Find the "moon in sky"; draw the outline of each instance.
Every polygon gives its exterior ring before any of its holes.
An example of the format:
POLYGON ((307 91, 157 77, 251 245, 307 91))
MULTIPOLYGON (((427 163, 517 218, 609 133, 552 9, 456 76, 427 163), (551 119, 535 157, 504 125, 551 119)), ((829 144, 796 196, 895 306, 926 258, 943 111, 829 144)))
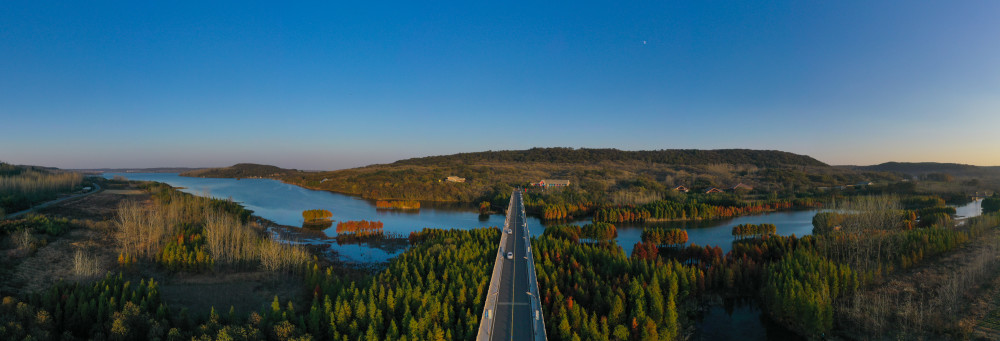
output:
POLYGON ((644 40, 642 41, 643 45, 646 45, 647 43, 648 42, 644 40))

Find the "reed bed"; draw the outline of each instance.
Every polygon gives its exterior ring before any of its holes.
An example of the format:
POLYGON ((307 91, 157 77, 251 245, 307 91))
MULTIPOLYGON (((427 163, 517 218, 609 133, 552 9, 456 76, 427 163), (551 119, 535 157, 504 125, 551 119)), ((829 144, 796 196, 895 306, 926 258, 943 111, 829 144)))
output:
POLYGON ((123 264, 132 259, 143 258, 163 261, 162 251, 167 243, 183 244, 193 248, 198 247, 189 240, 175 241, 177 235, 200 235, 204 237, 204 246, 211 258, 199 261, 209 263, 208 268, 216 265, 238 269, 259 268, 269 271, 295 270, 310 259, 310 254, 305 248, 281 242, 275 239, 260 225, 240 218, 240 213, 234 213, 229 201, 203 198, 174 192, 170 193, 154 193, 155 204, 147 206, 133 201, 123 202, 119 207, 115 221, 116 232, 115 236, 121 247, 123 264))
POLYGON ((309 254, 304 248, 277 241, 267 234, 258 232, 264 229, 255 223, 243 224, 230 215, 221 214, 216 212, 210 212, 206 217, 205 231, 206 241, 209 250, 217 262, 238 267, 244 267, 258 265, 263 269, 268 271, 291 270, 309 260, 309 254))

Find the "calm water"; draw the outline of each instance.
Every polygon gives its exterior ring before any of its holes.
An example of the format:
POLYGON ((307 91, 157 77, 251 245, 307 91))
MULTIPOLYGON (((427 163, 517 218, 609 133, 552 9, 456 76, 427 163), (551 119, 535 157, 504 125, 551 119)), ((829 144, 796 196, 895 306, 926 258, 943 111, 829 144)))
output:
POLYGON ((722 305, 711 306, 697 321, 697 331, 692 339, 700 341, 719 340, 804 340, 803 338, 776 324, 763 313, 756 303, 746 300, 730 300, 725 301, 722 305))
MULTIPOLYGON (((358 220, 377 220, 384 223, 383 232, 405 235, 424 228, 469 229, 486 226, 502 226, 505 217, 499 214, 491 215, 482 221, 477 210, 443 205, 439 207, 425 207, 416 211, 375 210, 374 202, 350 196, 324 191, 311 190, 269 179, 227 179, 182 177, 175 173, 105 173, 104 177, 109 179, 118 174, 132 180, 158 181, 176 187, 183 187, 182 191, 198 195, 207 195, 218 198, 229 198, 254 211, 256 215, 283 225, 301 226, 303 222, 302 211, 308 209, 326 209, 333 213, 334 227, 337 221, 358 220)), ((348 261, 371 262, 384 262, 404 250, 386 251, 364 245, 335 245, 331 247, 348 261)), ((541 226, 538 218, 528 218, 528 226, 541 226)), ((336 236, 335 227, 324 230, 328 236, 336 236)), ((542 229, 533 229, 533 234, 540 234, 542 229)), ((320 242, 317 240, 307 240, 304 242, 320 242)))
MULTIPOLYGON (((198 195, 207 195, 218 198, 231 198, 262 217, 283 225, 301 226, 303 222, 302 211, 308 209, 325 209, 333 212, 333 221, 360 220, 377 220, 383 222, 385 232, 404 235, 426 228, 469 229, 486 226, 502 226, 504 215, 496 214, 481 218, 475 208, 450 205, 438 205, 424 203, 423 208, 417 211, 376 210, 373 201, 331 192, 311 190, 269 179, 227 179, 182 177, 175 173, 104 173, 105 178, 121 175, 132 180, 158 181, 176 187, 182 187, 182 191, 198 195)), ((725 251, 730 249, 732 239, 731 228, 736 225, 770 223, 776 225, 780 235, 805 235, 811 233, 811 220, 817 210, 780 212, 722 220, 690 222, 669 222, 652 224, 648 226, 663 226, 688 229, 689 242, 701 245, 717 245, 725 251)), ((335 245, 331 247, 348 261, 369 262, 384 262, 404 250, 385 250, 365 245, 335 245)), ((619 224, 617 241, 628 255, 635 244, 640 241, 642 225, 619 224)), ((544 231, 544 225, 536 217, 527 217, 532 236, 538 236, 544 231)), ((324 230, 328 236, 336 236, 335 228, 324 230)), ((320 240, 304 240, 310 243, 325 243, 320 240)))
POLYGON ((978 216, 982 214, 981 200, 976 200, 971 202, 964 205, 959 206, 951 205, 956 208, 956 219, 978 216))
POLYGON ((631 225, 623 224, 618 226, 618 242, 625 250, 627 255, 630 255, 635 243, 641 241, 642 228, 653 226, 687 229, 690 243, 701 245, 719 246, 725 252, 729 252, 733 238, 731 233, 732 227, 742 224, 761 224, 765 223, 774 224, 777 229, 777 234, 786 236, 794 234, 798 236, 809 235, 812 231, 812 219, 819 210, 799 210, 768 213, 722 220, 675 222, 653 223, 643 225, 635 224, 631 225))

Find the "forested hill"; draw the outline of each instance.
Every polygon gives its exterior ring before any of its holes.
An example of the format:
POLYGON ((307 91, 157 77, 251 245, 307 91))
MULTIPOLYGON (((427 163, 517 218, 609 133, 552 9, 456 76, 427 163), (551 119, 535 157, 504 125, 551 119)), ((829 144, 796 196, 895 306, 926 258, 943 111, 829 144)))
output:
POLYGON ((828 165, 811 157, 787 152, 770 150, 728 149, 711 150, 679 149, 640 151, 624 151, 616 149, 533 148, 528 150, 514 150, 462 153, 451 155, 425 157, 402 160, 392 163, 396 165, 438 165, 450 163, 511 162, 529 162, 579 164, 590 164, 608 161, 613 162, 637 161, 670 165, 700 165, 717 164, 750 165, 761 167, 794 166, 813 166, 822 167, 828 165))
POLYGON ((219 168, 199 169, 181 173, 180 176, 210 178, 279 178, 300 172, 298 170, 281 168, 276 166, 247 163, 242 163, 227 167, 219 168))
POLYGON ((495 195, 508 195, 514 186, 526 186, 543 179, 568 179, 572 185, 563 191, 574 202, 609 202, 624 196, 650 198, 661 198, 679 184, 701 192, 713 187, 731 188, 740 182, 750 186, 759 193, 781 192, 788 194, 822 186, 832 186, 878 180, 881 175, 827 165, 808 156, 776 151, 730 149, 726 150, 683 150, 627 151, 608 149, 536 148, 522 151, 492 151, 407 159, 388 164, 325 172, 296 172, 280 177, 283 181, 312 189, 327 190, 381 200, 413 200, 479 202, 483 200, 506 200, 495 195), (450 176, 465 178, 464 182, 448 181, 450 176))
POLYGON ((949 174, 955 176, 979 176, 1000 175, 1000 167, 988 167, 951 163, 923 162, 887 162, 882 164, 867 166, 854 166, 853 168, 860 170, 867 171, 892 172, 916 176, 924 175, 932 173, 940 173, 949 174))

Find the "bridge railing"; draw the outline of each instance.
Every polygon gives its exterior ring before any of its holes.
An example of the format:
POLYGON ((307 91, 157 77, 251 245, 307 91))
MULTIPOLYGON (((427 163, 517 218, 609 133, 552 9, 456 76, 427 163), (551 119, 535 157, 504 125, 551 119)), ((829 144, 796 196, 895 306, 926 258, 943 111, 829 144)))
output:
POLYGON ((506 243, 508 234, 504 231, 508 228, 515 228, 511 224, 511 214, 515 214, 514 203, 514 197, 512 194, 507 210, 504 227, 501 231, 501 236, 497 250, 497 254, 487 293, 480 324, 477 335, 477 340, 488 340, 492 333, 493 325, 495 320, 496 302, 498 297, 500 282, 499 278, 501 275, 504 262, 503 259, 503 247, 506 243))
MULTIPOLYGON (((530 277, 528 281, 530 296, 529 301, 531 302, 533 335, 536 341, 541 340, 543 341, 547 339, 540 299, 534 262, 533 251, 530 242, 531 237, 527 224, 526 219, 522 219, 523 223, 523 232, 526 239, 525 243, 527 259, 527 269, 530 277)), ((524 215, 523 201, 519 201, 520 205, 520 209, 518 213, 524 215)))

